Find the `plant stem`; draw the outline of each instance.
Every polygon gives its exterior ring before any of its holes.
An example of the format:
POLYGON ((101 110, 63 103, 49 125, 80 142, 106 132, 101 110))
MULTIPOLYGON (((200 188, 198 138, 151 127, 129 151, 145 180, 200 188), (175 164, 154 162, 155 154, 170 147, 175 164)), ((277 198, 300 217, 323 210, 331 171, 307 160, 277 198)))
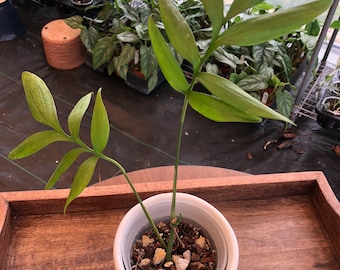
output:
POLYGON ((176 197, 177 189, 178 171, 180 152, 182 136, 184 123, 187 110, 188 106, 188 95, 185 95, 185 98, 183 103, 181 115, 180 119, 180 123, 177 142, 175 161, 174 172, 173 182, 172 197, 171 213, 170 222, 170 232, 167 249, 166 250, 166 260, 171 260, 171 254, 173 246, 173 244, 175 236, 175 229, 177 225, 176 208, 176 197))
POLYGON ((131 188, 138 202, 142 208, 143 211, 152 229, 156 235, 158 239, 158 240, 164 249, 167 249, 167 246, 160 234, 155 223, 154 222, 148 211, 144 205, 142 199, 141 199, 139 194, 135 188, 126 171, 122 165, 120 163, 113 159, 104 155, 105 154, 101 154, 100 157, 105 160, 115 165, 121 171, 131 188))

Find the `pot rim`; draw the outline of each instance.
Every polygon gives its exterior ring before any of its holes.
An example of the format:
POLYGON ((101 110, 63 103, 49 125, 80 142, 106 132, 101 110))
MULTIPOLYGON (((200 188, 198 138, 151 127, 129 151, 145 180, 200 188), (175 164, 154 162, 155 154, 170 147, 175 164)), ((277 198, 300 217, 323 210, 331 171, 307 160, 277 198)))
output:
MULTIPOLYGON (((194 220, 194 222, 198 224, 210 234, 215 245, 224 246, 227 248, 226 270, 237 269, 239 260, 239 255, 238 242, 235 234, 231 226, 223 214, 212 205, 206 201, 194 195, 186 193, 177 193, 177 207, 182 203, 186 207, 192 206, 199 210, 200 213, 206 213, 213 217, 208 220, 214 228, 214 235, 218 232, 222 235, 214 238, 209 231, 206 226, 202 225, 207 220, 201 221, 194 220)), ((131 235, 130 229, 127 229, 129 223, 134 221, 136 216, 144 215, 139 204, 137 204, 127 212, 120 223, 116 233, 113 249, 113 254, 116 268, 118 265, 120 269, 130 269, 129 266, 125 266, 123 260, 124 255, 121 247, 123 242, 125 242, 126 236, 130 233, 131 235), (126 230, 130 230, 127 233, 126 230)), ((147 209, 149 209, 151 205, 162 205, 168 207, 171 203, 172 193, 161 193, 163 194, 154 195, 143 201, 147 209), (166 201, 160 203, 160 199, 166 201)), ((189 214, 183 213, 183 217, 186 218, 192 219, 189 214)), ((217 254, 223 254, 223 251, 219 250, 217 254)), ((146 228, 140 228, 140 232, 146 228)), ((169 216, 168 213, 164 214, 164 216, 169 216)))

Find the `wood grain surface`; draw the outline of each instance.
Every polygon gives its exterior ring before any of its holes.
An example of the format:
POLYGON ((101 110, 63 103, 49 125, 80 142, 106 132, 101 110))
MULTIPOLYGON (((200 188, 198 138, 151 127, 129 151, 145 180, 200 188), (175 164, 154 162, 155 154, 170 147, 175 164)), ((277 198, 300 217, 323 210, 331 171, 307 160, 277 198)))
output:
MULTIPOLYGON (((259 175, 240 175, 224 177, 189 179, 179 181, 179 190, 199 196, 210 202, 224 214, 234 229, 239 242, 240 254, 240 269, 340 269, 340 205, 331 190, 324 175, 320 172, 295 173, 259 175)), ((116 229, 121 219, 128 209, 136 203, 135 198, 126 184, 90 187, 71 205, 67 215, 62 215, 62 209, 69 190, 13 192, 0 193, 2 201, 0 199, 0 250, 2 257, 0 261, 0 269, 113 269, 112 258, 112 245, 116 229)), ((170 191, 172 181, 135 183, 143 199, 158 193, 170 191)))

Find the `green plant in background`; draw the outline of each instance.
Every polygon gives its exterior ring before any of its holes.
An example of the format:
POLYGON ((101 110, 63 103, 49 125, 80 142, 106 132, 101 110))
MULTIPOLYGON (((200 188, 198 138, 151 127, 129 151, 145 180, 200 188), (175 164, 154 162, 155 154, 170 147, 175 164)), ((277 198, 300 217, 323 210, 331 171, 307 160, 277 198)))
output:
POLYGON ((131 70, 140 72, 148 83, 148 87, 150 90, 154 89, 158 81, 158 64, 148 35, 147 22, 148 18, 151 13, 156 16, 158 10, 156 2, 152 1, 118 0, 113 2, 107 1, 101 4, 90 6, 85 10, 97 13, 95 18, 76 15, 65 19, 65 21, 71 28, 81 28, 81 38, 82 42, 86 48, 92 55, 92 61, 93 69, 97 69, 106 64, 109 75, 115 73, 125 80, 127 79, 127 71, 131 70))
MULTIPOLYGON (((296 90, 296 86, 292 83, 292 75, 299 67, 303 61, 307 62, 313 50, 316 43, 320 28, 319 24, 317 20, 313 20, 300 29, 295 30, 282 36, 257 44, 250 46, 238 46, 231 44, 221 47, 214 51, 206 66, 207 72, 218 74, 229 79, 256 98, 269 106, 276 101, 276 107, 280 113, 289 118, 292 110, 293 102, 292 90, 296 90)), ((230 27, 249 18, 262 16, 277 12, 283 7, 263 2, 248 9, 244 12, 228 21, 228 26, 230 27)), ((202 43, 204 48, 208 43, 202 43)))
POLYGON ((188 82, 177 60, 157 24, 154 20, 154 16, 150 16, 148 20, 148 29, 153 47, 160 67, 167 80, 174 90, 184 95, 182 111, 180 116, 174 172, 173 185, 173 198, 169 222, 171 226, 170 240, 165 244, 152 219, 148 213, 123 166, 114 159, 105 155, 104 150, 108 140, 110 131, 108 116, 101 95, 101 89, 97 92, 92 116, 91 129, 91 146, 86 145, 82 140, 79 132, 82 119, 90 103, 92 94, 87 94, 75 105, 68 118, 68 133, 62 129, 59 123, 53 98, 46 85, 40 78, 30 72, 23 72, 22 79, 28 105, 35 120, 49 127, 48 130, 38 132, 30 136, 9 153, 10 159, 17 159, 29 156, 54 142, 63 141, 73 143, 76 148, 66 153, 49 180, 46 188, 52 187, 63 173, 69 168, 80 155, 88 154, 88 158, 81 164, 74 178, 64 210, 65 212, 69 205, 84 189, 89 183, 99 159, 103 159, 115 165, 121 170, 136 196, 161 244, 167 252, 167 260, 170 260, 173 242, 175 235, 175 228, 181 220, 181 215, 176 212, 177 173, 178 169, 182 134, 187 110, 189 106, 202 115, 217 122, 239 122, 260 123, 263 117, 278 120, 293 124, 290 120, 258 101, 232 82, 220 76, 202 71, 207 60, 219 47, 233 44, 239 46, 249 46, 262 43, 290 32, 311 20, 330 5, 331 0, 315 1, 298 7, 248 19, 227 28, 224 27, 229 20, 245 10, 261 2, 257 0, 235 0, 224 16, 224 0, 203 0, 202 2, 211 22, 212 27, 210 43, 203 55, 199 52, 194 35, 187 22, 172 1, 160 0, 159 5, 161 17, 169 41, 179 54, 193 66, 193 74, 192 81, 188 82), (203 84, 210 93, 195 91, 194 86, 198 83, 203 84))

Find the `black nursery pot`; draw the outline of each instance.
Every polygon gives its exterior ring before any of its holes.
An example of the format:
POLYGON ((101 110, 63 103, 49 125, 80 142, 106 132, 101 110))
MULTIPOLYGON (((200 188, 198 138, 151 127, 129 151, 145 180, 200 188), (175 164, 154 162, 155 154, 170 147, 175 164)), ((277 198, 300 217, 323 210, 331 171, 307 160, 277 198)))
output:
POLYGON ((317 121, 319 125, 325 128, 340 131, 340 115, 335 114, 328 110, 327 107, 327 103, 334 99, 340 102, 340 95, 335 93, 333 89, 327 89, 323 91, 323 92, 320 99, 315 108, 317 115, 317 121))
POLYGON ((127 75, 126 84, 130 87, 139 92, 146 95, 150 94, 152 91, 162 83, 166 80, 165 79, 161 71, 159 69, 158 72, 158 80, 156 85, 155 88, 151 89, 148 88, 148 82, 144 77, 139 74, 137 74, 134 72, 130 70, 127 73, 127 75))

